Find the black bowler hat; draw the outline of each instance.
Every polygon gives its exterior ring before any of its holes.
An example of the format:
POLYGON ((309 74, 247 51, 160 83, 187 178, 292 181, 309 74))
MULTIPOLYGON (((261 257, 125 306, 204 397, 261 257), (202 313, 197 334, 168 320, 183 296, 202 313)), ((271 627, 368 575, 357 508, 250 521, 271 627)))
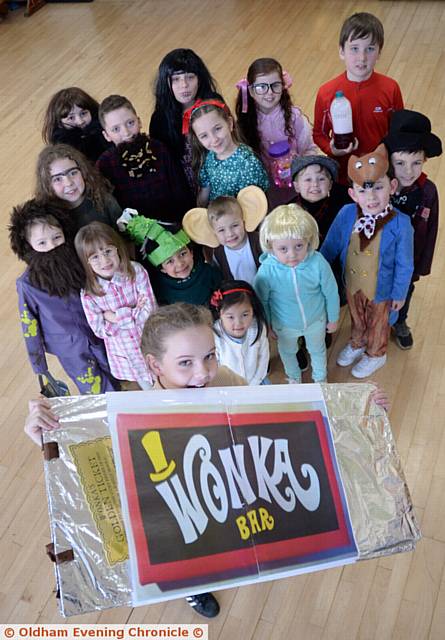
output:
POLYGON ((393 112, 390 123, 388 135, 383 140, 390 154, 395 152, 404 151, 418 151, 423 150, 426 156, 430 158, 438 156, 442 154, 442 146, 440 138, 431 132, 431 123, 428 117, 418 112, 405 109, 393 112))

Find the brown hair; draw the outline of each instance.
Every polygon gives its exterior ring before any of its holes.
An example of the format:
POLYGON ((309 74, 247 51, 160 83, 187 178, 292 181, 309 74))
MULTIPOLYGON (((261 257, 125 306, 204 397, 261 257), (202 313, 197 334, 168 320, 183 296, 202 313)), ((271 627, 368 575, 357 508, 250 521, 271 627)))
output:
POLYGON ((207 308, 186 303, 180 302, 161 307, 149 316, 144 327, 142 337, 141 349, 144 356, 151 354, 157 361, 161 359, 166 350, 166 343, 168 339, 178 332, 191 328, 204 325, 212 329, 212 316, 210 312, 207 308))
POLYGON ((50 166, 54 161, 67 158, 73 161, 79 169, 85 183, 85 196, 91 199, 96 209, 103 209, 105 206, 106 197, 112 190, 110 183, 103 177, 95 166, 91 164, 87 158, 79 151, 70 145, 62 144, 49 145, 42 150, 38 157, 36 169, 36 185, 35 192, 36 198, 42 201, 54 200, 62 204, 67 207, 66 203, 55 195, 52 184, 50 172, 50 166))
POLYGON ((377 44, 380 51, 383 47, 384 43, 384 29, 380 20, 372 14, 365 12, 360 12, 352 15, 347 18, 343 24, 340 32, 339 41, 339 45, 343 50, 346 43, 350 38, 352 40, 365 38, 371 36, 371 44, 377 44))
POLYGON ((219 196, 208 204, 207 213, 209 223, 212 224, 218 221, 223 215, 229 214, 238 213, 243 220, 243 211, 237 199, 231 196, 219 196))
POLYGON ((84 91, 77 87, 70 87, 62 90, 53 95, 48 105, 44 120, 42 131, 42 138, 45 143, 50 144, 55 142, 53 135, 56 128, 62 126, 61 119, 67 117, 74 106, 84 109, 89 111, 93 119, 97 118, 99 105, 97 101, 84 91))
MULTIPOLYGON (((278 73, 283 83, 283 88, 280 100, 280 106, 284 116, 285 130, 289 140, 295 135, 292 126, 292 103, 290 95, 288 91, 284 86, 283 71, 281 64, 276 60, 271 58, 261 58, 254 61, 250 66, 247 72, 247 80, 249 85, 254 84, 258 75, 264 75, 276 72, 278 73)), ((241 89, 239 89, 236 103, 236 112, 239 128, 242 136, 255 153, 260 157, 261 149, 261 138, 258 129, 257 118, 258 120, 256 103, 248 90, 247 95, 248 105, 246 114, 242 112, 242 104, 243 98, 241 89)))
POLYGON ((92 268, 88 260, 91 255, 96 252, 101 242, 116 247, 120 260, 120 266, 119 270, 127 277, 134 279, 135 272, 130 260, 125 244, 117 232, 107 225, 101 222, 95 221, 83 227, 77 232, 74 242, 76 251, 85 271, 86 276, 85 291, 93 295, 97 295, 101 296, 105 293, 97 281, 97 277, 92 268))
POLYGON ((193 130, 193 124, 197 119, 205 114, 215 111, 229 124, 233 122, 233 128, 231 133, 233 142, 237 144, 241 144, 241 139, 239 135, 238 128, 234 119, 228 107, 222 108, 212 104, 206 104, 193 110, 190 120, 190 137, 192 149, 192 167, 195 173, 198 174, 207 153, 207 150, 202 146, 193 130))
POLYGON ((113 94, 108 96, 100 103, 98 113, 99 122, 104 130, 106 129, 105 118, 106 115, 111 112, 121 108, 126 108, 133 112, 136 117, 138 117, 137 113, 134 107, 127 97, 115 94, 113 94))
POLYGON ((29 238, 31 231, 34 226, 39 224, 44 226, 54 227, 60 229, 64 233, 63 228, 59 220, 57 220, 53 215, 49 214, 44 217, 36 217, 28 222, 25 227, 25 237, 29 244, 29 238))

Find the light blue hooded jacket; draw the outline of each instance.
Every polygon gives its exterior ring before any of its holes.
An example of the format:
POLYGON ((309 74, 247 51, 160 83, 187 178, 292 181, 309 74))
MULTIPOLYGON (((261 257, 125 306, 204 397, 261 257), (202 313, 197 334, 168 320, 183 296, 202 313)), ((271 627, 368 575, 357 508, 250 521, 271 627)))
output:
POLYGON ((339 318, 339 298, 337 285, 330 266, 319 252, 310 252, 305 259, 294 268, 283 264, 272 254, 264 253, 260 256, 260 266, 254 281, 254 288, 264 307, 268 322, 275 331, 286 327, 303 331, 314 322, 323 318, 327 318, 327 322, 337 322, 339 318))

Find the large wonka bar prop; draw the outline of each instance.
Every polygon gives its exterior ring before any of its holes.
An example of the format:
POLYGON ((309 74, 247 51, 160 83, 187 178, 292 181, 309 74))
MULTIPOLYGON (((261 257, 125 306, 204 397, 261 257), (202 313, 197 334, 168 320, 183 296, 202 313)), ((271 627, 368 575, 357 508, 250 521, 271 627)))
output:
POLYGON ((370 401, 371 384, 315 384, 121 393, 52 399, 52 406, 61 418, 61 429, 45 436, 45 470, 52 537, 50 553, 55 563, 61 614, 68 616, 117 606, 148 604, 183 596, 280 578, 413 549, 420 534, 386 413, 370 401))

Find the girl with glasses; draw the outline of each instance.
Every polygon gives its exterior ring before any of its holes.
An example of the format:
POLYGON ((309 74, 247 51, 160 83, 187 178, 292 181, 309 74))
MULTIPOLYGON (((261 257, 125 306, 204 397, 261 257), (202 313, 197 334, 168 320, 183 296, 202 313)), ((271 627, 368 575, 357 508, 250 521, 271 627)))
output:
POLYGON ((142 389, 149 389, 152 385, 152 379, 145 360, 141 352, 141 338, 144 325, 148 317, 157 307, 148 275, 144 268, 137 263, 130 261, 124 242, 112 228, 100 222, 94 222, 81 228, 75 238, 75 247, 86 274, 86 283, 81 292, 81 299, 87 320, 94 334, 104 340, 111 372, 119 380, 136 381, 142 389))
POLYGON ((271 159, 267 151, 270 144, 286 140, 289 144, 291 156, 293 157, 317 153, 317 148, 313 143, 311 126, 303 113, 297 106, 293 106, 289 91, 292 81, 290 77, 277 60, 269 58, 261 58, 254 61, 250 66, 247 73, 247 77, 237 82, 238 93, 236 105, 236 112, 239 129, 243 137, 256 154, 260 156, 270 175, 273 177, 271 159))

